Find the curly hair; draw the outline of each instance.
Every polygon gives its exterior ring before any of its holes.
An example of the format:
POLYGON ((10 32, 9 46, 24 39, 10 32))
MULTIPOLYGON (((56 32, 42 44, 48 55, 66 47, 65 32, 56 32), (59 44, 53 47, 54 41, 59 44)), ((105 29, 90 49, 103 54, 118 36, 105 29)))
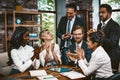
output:
POLYGON ((9 58, 8 65, 11 65, 13 62, 11 56, 11 50, 14 49, 18 49, 21 45, 24 40, 23 37, 24 34, 29 31, 26 27, 22 27, 20 26, 19 28, 18 26, 12 35, 10 42, 9 51, 8 49, 8 54, 9 58))

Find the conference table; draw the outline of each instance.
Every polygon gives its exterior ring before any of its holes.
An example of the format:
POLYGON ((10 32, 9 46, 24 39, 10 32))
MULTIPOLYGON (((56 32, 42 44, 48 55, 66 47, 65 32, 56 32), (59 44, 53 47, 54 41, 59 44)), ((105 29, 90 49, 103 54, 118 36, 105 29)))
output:
MULTIPOLYGON (((17 74, 14 74, 9 76, 10 78, 15 78, 19 80, 38 80, 38 78, 37 77, 30 77, 30 72, 29 72, 30 70, 27 70, 26 72, 23 72, 23 73, 17 73, 17 74), (28 76, 26 77, 26 76, 28 76), (25 78, 24 77, 25 77, 25 78), (27 78, 28 77, 28 78, 27 78)), ((54 77, 56 77, 58 80, 72 80, 69 78, 60 74, 59 72, 51 71, 51 70, 49 70, 50 68, 56 67, 56 66, 49 66, 49 67, 40 67, 39 69, 36 70, 45 70, 47 72, 47 74, 53 75, 54 77)), ((82 73, 81 69, 79 67, 68 66, 68 65, 59 65, 59 66, 57 66, 57 67, 59 67, 59 68, 66 68, 74 71, 82 73)), ((74 79, 73 80, 85 80, 85 77, 84 78, 74 79)))

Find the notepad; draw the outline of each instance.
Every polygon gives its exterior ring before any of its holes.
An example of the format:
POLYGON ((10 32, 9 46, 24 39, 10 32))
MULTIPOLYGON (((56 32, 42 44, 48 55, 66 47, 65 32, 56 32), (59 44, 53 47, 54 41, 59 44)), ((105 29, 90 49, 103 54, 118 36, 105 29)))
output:
POLYGON ((71 72, 67 72, 59 73, 62 75, 67 77, 71 79, 75 79, 84 78, 86 76, 81 73, 74 71, 69 71, 71 72))
POLYGON ((46 71, 44 70, 32 70, 30 71, 29 71, 31 76, 43 76, 47 75, 46 71))

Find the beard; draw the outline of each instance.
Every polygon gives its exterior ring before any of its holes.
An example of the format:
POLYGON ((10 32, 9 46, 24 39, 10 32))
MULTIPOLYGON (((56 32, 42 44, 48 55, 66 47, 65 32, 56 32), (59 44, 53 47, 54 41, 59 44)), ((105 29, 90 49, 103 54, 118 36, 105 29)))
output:
POLYGON ((105 21, 109 19, 109 18, 108 14, 106 17, 100 16, 101 21, 105 22, 105 21))

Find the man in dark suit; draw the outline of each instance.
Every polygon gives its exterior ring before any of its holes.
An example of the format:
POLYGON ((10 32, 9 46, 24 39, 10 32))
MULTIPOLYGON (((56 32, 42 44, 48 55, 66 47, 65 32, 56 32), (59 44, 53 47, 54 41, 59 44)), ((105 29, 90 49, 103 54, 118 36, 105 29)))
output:
POLYGON ((111 62, 113 71, 114 72, 118 71, 119 64, 119 60, 120 54, 118 50, 119 50, 119 41, 120 27, 118 23, 117 23, 111 18, 112 10, 111 6, 107 4, 104 4, 100 5, 100 14, 99 12, 100 16, 101 22, 102 23, 98 24, 97 30, 103 29, 101 30, 103 30, 105 34, 105 38, 103 40, 103 47, 106 51, 110 57, 111 58, 111 62))
POLYGON ((68 61, 68 65, 72 65, 73 66, 77 63, 77 59, 73 58, 71 54, 75 54, 76 52, 74 51, 78 48, 79 48, 83 49, 85 53, 85 57, 88 63, 91 57, 92 50, 88 49, 86 42, 83 40, 84 34, 85 31, 84 31, 83 27, 82 27, 78 25, 77 25, 75 26, 74 27, 72 33, 74 41, 76 42, 72 43, 73 44, 69 46, 69 51, 68 49, 67 55, 69 60, 68 61))
POLYGON ((69 46, 73 41, 71 34, 71 32, 73 28, 75 25, 79 25, 84 26, 83 20, 82 20, 78 17, 76 16, 77 12, 77 9, 75 4, 70 4, 66 5, 66 16, 62 17, 59 23, 56 34, 58 38, 59 37, 61 40, 60 47, 62 54, 62 61, 64 65, 64 61, 66 64, 65 59, 66 61, 66 56, 65 51, 66 53, 67 49, 69 46))

